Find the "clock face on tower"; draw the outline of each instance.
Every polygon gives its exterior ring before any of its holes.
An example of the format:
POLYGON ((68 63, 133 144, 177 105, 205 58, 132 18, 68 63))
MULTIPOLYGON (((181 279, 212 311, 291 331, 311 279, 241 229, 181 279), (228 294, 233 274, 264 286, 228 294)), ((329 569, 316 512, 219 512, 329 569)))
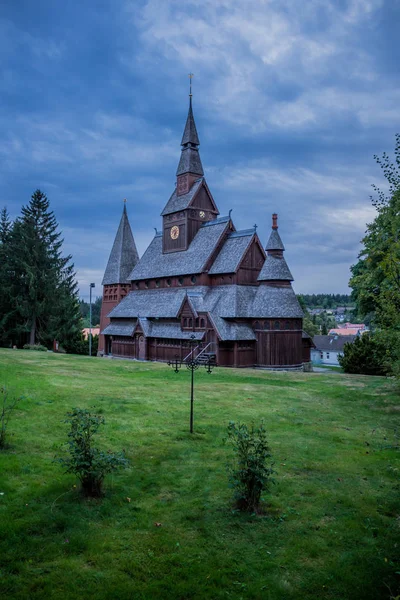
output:
POLYGON ((205 217, 205 213, 204 211, 200 211, 199 214, 200 218, 204 218, 205 217))
POLYGON ((179 227, 177 226, 173 226, 170 231, 170 235, 173 240, 176 240, 179 236, 179 227))

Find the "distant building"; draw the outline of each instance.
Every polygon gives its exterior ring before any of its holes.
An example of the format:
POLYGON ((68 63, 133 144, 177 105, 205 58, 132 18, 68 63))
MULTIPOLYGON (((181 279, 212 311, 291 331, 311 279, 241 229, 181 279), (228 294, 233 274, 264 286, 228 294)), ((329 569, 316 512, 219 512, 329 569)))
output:
POLYGON ((315 335, 313 340, 315 348, 311 349, 311 359, 314 364, 339 365, 338 358, 339 354, 343 352, 344 345, 347 343, 352 343, 357 336, 353 335, 340 336, 336 335, 315 335))
MULTIPOLYGON (((92 332, 92 336, 98 336, 100 333, 100 328, 98 327, 92 327, 91 332, 92 332)), ((90 329, 88 328, 83 328, 82 332, 83 334, 84 339, 87 339, 89 336, 90 329)))
POLYGON ((333 336, 337 335, 340 336, 351 336, 360 335, 368 330, 364 324, 352 324, 347 322, 337 328, 330 329, 328 333, 333 336))

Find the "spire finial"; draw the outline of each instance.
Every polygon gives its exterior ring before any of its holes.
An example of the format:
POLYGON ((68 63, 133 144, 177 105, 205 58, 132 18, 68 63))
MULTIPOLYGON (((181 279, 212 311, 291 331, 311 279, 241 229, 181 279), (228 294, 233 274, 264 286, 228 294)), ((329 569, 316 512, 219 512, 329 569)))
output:
POLYGON ((189 73, 189 76, 188 74, 190 81, 190 91, 189 96, 191 100, 192 97, 192 79, 194 76, 194 74, 193 73, 189 73))
POLYGON ((124 204, 126 204, 127 200, 125 197, 123 200, 124 204))
POLYGON ((273 230, 277 230, 278 228, 278 215, 277 213, 273 213, 272 216, 272 228, 273 230))

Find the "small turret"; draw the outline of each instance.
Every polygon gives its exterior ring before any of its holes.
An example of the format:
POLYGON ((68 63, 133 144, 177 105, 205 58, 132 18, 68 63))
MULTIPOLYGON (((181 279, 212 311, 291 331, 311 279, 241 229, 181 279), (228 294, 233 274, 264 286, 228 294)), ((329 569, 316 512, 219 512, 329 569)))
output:
POLYGON ((290 282, 293 281, 293 277, 283 256, 283 253, 285 249, 278 231, 278 216, 275 212, 272 216, 272 230, 266 247, 267 257, 258 277, 258 281, 278 285, 290 285, 290 282))

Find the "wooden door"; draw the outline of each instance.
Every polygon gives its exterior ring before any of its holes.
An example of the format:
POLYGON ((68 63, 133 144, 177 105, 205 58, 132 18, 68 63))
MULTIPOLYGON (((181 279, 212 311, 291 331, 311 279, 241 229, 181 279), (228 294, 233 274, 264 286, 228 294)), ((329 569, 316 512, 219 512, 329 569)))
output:
POLYGON ((138 356, 139 360, 145 360, 145 349, 146 344, 145 341, 145 337, 142 335, 141 334, 138 338, 138 356))

